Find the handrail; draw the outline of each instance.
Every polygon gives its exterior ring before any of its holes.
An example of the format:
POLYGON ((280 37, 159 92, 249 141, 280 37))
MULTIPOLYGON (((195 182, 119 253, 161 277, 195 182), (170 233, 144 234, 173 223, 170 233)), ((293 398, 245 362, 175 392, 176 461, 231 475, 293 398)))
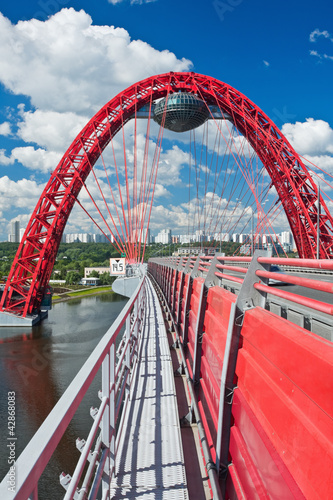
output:
POLYGON ((313 299, 301 296, 300 295, 277 289, 273 289, 265 285, 258 283, 254 283, 253 287, 257 290, 273 295, 277 296, 285 300, 288 300, 301 305, 308 307, 312 309, 329 315, 333 315, 333 305, 329 304, 313 299))
POLYGON ((195 393, 193 381, 189 373, 186 361, 183 344, 180 337, 177 325, 172 314, 168 303, 164 294, 156 280, 152 274, 150 274, 150 278, 158 292, 163 298, 164 305, 168 312, 168 316, 172 323, 172 327, 175 331, 179 349, 180 351, 181 363, 186 377, 188 390, 190 394, 192 406, 200 438, 200 443, 205 461, 205 465, 208 475, 213 495, 213 500, 217 500, 222 499, 222 495, 219 482, 218 472, 213 460, 211 454, 199 409, 198 404, 197 397, 195 393))
MULTIPOLYGON (((305 270, 309 272, 320 273, 324 272, 328 273, 333 272, 333 259, 296 259, 264 256, 264 251, 257 251, 253 257, 238 257, 217 255, 213 258, 205 255, 193 256, 189 255, 187 261, 191 263, 184 266, 184 260, 180 262, 178 270, 186 274, 191 274, 195 271, 195 276, 203 278, 209 277, 212 284, 230 289, 238 295, 248 271, 248 267, 242 267, 240 263, 250 264, 253 259, 257 262, 256 270, 252 285, 257 292, 266 298, 265 307, 273 310, 289 319, 289 311, 292 319, 294 307, 300 306, 294 310, 304 317, 304 327, 320 335, 331 336, 332 322, 327 316, 333 316, 332 298, 333 288, 332 282, 320 280, 316 277, 312 279, 293 275, 287 272, 279 273, 270 270, 271 265, 292 266, 294 272, 305 270), (297 289, 282 290, 268 285, 277 284, 282 284, 286 283, 302 287, 304 290, 309 289, 330 294, 326 297, 322 296, 317 299, 304 297, 297 289), (309 311, 304 315, 305 306, 309 311), (231 286, 234 282, 236 287, 231 286), (323 318, 322 314, 327 315, 323 318)), ((153 264, 170 266, 170 262, 166 259, 150 259, 153 264)))
MULTIPOLYGON (((207 428, 199 429, 205 463, 212 489, 215 485, 217 470, 223 495, 232 472, 229 471, 231 447, 235 450, 238 445, 238 428, 236 424, 231 433, 232 415, 232 403, 234 395, 238 348, 244 344, 239 339, 246 339, 245 346, 255 352, 252 359, 245 348, 242 352, 239 368, 250 378, 249 366, 255 372, 261 350, 251 343, 252 335, 259 339, 264 338, 266 321, 274 325, 270 331, 282 336, 287 332, 293 342, 302 344, 302 329, 312 331, 315 335, 304 335, 305 351, 308 345, 330 346, 329 339, 333 331, 333 283, 270 271, 272 264, 285 265, 296 260, 265 257, 262 250, 250 258, 241 258, 217 256, 213 259, 202 256, 196 257, 195 264, 189 256, 192 265, 184 266, 182 261, 177 269, 164 259, 153 259, 149 261, 148 271, 156 281, 169 324, 172 337, 180 351, 181 373, 185 373, 193 411, 201 426, 203 420, 207 428), (295 293, 269 286, 269 280, 281 281, 326 293, 318 299, 302 296, 296 288, 295 293), (219 348, 218 354, 223 356, 222 371, 217 374, 218 363, 214 357, 216 344, 219 348), (197 414, 196 383, 202 403, 197 414), (216 451, 215 469, 211 469, 211 452, 216 451), (221 373, 220 391, 214 389, 212 380, 218 381, 221 373), (250 262, 249 268, 237 266, 239 262, 250 262), (205 450, 208 435, 211 442, 211 449, 205 450), (269 296, 281 297, 282 301, 272 301, 269 296), (232 287, 229 281, 237 282, 240 286, 232 287), (243 277, 231 276, 230 270, 243 277), (288 301, 307 307, 296 307, 288 301), (221 293, 218 287, 228 288, 221 293), (215 401, 220 401, 217 412, 215 401), (242 330, 247 336, 240 337, 242 330), (189 317, 191 332, 189 336, 189 317), (263 308, 271 310, 269 314, 263 308), (169 293, 172 285, 173 293, 169 293), (316 335, 326 339, 321 340, 316 335), (283 320, 278 319, 279 314, 283 320)), ((294 267, 333 270, 333 260, 299 259, 294 267)), ((238 450, 233 452, 243 472, 245 454, 238 450)), ((259 374, 254 390, 260 393, 260 385, 263 375, 259 374)), ((275 367, 276 357, 267 365, 275 367)), ((284 351, 281 355, 281 363, 285 362, 284 351)), ((291 373, 287 370, 284 375, 286 380, 291 373)), ((274 355, 278 350, 269 346, 274 355)), ((300 349, 298 362, 302 362, 300 349)), ((315 393, 316 388, 314 383, 311 389, 315 393)), ((249 444, 250 458, 253 450, 249 444)), ((254 424, 251 419, 250 433, 254 424)), ((264 349, 260 356, 266 357, 264 349)), ((281 352, 286 345, 281 343, 281 352)), ((290 390, 289 381, 285 386, 290 390)), ((240 421, 244 415, 238 414, 240 421)), ((289 440, 291 434, 285 433, 289 440)), ((274 482, 269 486, 274 489, 274 482)))
POLYGON ((315 290, 329 293, 333 293, 333 283, 305 278, 301 278, 296 276, 292 276, 285 274, 281 277, 281 273, 270 272, 257 270, 256 275, 263 278, 273 279, 278 281, 282 281, 287 283, 305 287, 306 288, 310 288, 315 290))
MULTIPOLYGON (((125 323, 131 330, 123 335, 131 335, 134 340, 133 344, 127 341, 124 348, 130 349, 129 360, 133 352, 133 348, 136 344, 136 323, 133 328, 128 318, 135 311, 141 319, 145 314, 146 286, 146 276, 145 276, 120 314, 98 344, 67 389, 16 461, 16 479, 15 492, 8 492, 7 474, 0 485, 0 499, 5 500, 20 500, 29 498, 38 499, 38 481, 88 389, 98 373, 100 367, 102 367, 102 385, 101 404, 77 465, 72 478, 62 474, 60 483, 68 490, 64 498, 72 498, 85 467, 85 458, 89 455, 90 447, 95 439, 100 422, 103 454, 99 461, 96 453, 95 464, 100 464, 103 459, 110 469, 114 468, 115 456, 109 456, 117 426, 115 419, 115 410, 116 402, 119 397, 115 389, 116 381, 115 345, 117 337, 125 323), (106 459, 104 449, 108 449, 106 459)), ((98 466, 100 473, 96 474, 92 488, 96 492, 102 478, 104 467, 98 466)), ((109 489, 110 478, 107 485, 109 489)))
POLYGON ((275 257, 258 257, 258 262, 260 263, 282 265, 292 265, 296 267, 307 267, 315 269, 320 269, 333 270, 333 259, 295 259, 275 257))

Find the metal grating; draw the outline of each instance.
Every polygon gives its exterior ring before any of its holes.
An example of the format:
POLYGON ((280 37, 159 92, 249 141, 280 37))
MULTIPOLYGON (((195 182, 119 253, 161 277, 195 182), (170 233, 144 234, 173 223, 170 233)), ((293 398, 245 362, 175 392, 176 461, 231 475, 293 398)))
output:
POLYGON ((116 477, 112 480, 111 489, 111 498, 116 499, 173 500, 188 500, 183 453, 182 448, 171 358, 163 317, 155 291, 149 282, 149 296, 144 333, 141 344, 138 369, 130 397, 131 401, 124 422, 123 432, 120 438, 116 467, 116 477))

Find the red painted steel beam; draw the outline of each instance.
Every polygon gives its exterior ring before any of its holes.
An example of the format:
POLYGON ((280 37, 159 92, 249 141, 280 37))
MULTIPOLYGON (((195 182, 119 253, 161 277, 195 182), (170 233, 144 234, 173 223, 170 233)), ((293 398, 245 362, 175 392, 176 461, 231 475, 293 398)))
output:
POLYGON ((286 274, 281 275, 281 273, 279 273, 256 270, 256 275, 262 278, 266 278, 284 282, 312 289, 329 293, 333 293, 333 283, 318 280, 314 280, 306 278, 298 277, 286 274))
MULTIPOLYGON (((39 309, 43 294, 50 278, 57 252, 66 223, 82 187, 91 170, 105 148, 118 131, 129 121, 136 111, 151 101, 164 97, 168 94, 182 90, 200 95, 206 103, 218 105, 223 113, 230 115, 235 126, 247 139, 255 150, 270 176, 284 207, 300 257, 312 258, 316 257, 317 218, 316 199, 318 191, 314 182, 300 158, 273 122, 253 103, 245 96, 232 87, 213 78, 193 73, 175 73, 171 72, 145 79, 127 88, 101 108, 76 137, 55 169, 40 198, 29 222, 15 258, 0 303, 0 310, 14 311, 18 314, 25 316, 39 309), (13 292, 23 293, 24 306, 16 307, 13 292), (14 283, 23 278, 30 284, 26 290, 18 289, 14 283), (37 255, 34 250, 30 242, 32 238, 40 249, 37 255)), ((333 218, 321 197, 320 231, 321 237, 320 257, 333 258, 333 218)))
POLYGON ((242 284, 244 280, 245 279, 241 278, 225 274, 226 273, 220 273, 216 272, 215 275, 216 276, 220 278, 222 278, 226 279, 230 281, 236 282, 242 284))
POLYGON ((304 258, 300 259, 296 259, 273 257, 258 257, 258 262, 266 264, 285 265, 297 267, 303 267, 301 268, 307 267, 315 269, 329 270, 333 270, 333 261, 326 259, 308 259, 304 258))
POLYGON ((246 274, 246 273, 248 270, 248 268, 241 267, 237 266, 230 266, 221 264, 217 264, 216 267, 218 269, 224 269, 233 271, 246 274))
MULTIPOLYGON (((314 310, 319 311, 333 316, 333 305, 318 301, 317 300, 305 297, 279 289, 269 287, 269 286, 258 283, 254 283, 254 288, 258 290, 266 293, 272 295, 277 296, 285 300, 288 300, 301 305, 308 307, 314 310)), ((281 277, 279 275, 279 280, 281 277)))

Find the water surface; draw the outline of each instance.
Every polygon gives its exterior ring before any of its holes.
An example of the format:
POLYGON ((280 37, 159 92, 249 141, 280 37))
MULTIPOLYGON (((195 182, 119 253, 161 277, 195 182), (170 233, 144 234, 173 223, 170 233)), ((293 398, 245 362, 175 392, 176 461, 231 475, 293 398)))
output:
MULTIPOLYGON (((66 389, 99 341, 119 314, 128 299, 115 294, 105 293, 94 296, 74 299, 54 305, 47 319, 40 324, 29 328, 0 328, 0 430, 1 434, 0 449, 0 480, 4 477, 9 467, 7 443, 8 431, 7 404, 9 392, 15 392, 16 410, 15 434, 16 440, 16 459, 24 448, 66 389)), ((77 437, 86 438, 92 423, 89 411, 91 406, 97 407, 100 403, 97 393, 100 388, 100 377, 93 383, 69 428, 60 443, 40 483, 39 496, 41 500, 61 499, 66 491, 59 485, 58 478, 62 471, 72 474, 79 455, 74 442, 77 437)))

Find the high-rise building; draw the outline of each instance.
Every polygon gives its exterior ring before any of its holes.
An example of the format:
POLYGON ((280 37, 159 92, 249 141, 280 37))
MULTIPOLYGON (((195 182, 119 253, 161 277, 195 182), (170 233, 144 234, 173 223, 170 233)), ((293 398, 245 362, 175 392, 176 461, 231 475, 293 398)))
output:
POLYGON ((249 242, 251 238, 250 237, 251 235, 243 233, 239 235, 239 243, 247 243, 249 242))
POLYGON ((156 243, 169 244, 171 243, 171 229, 164 229, 160 231, 156 237, 155 240, 156 243))
POLYGON ((230 240, 230 234, 228 233, 221 232, 223 233, 219 233, 219 239, 222 241, 229 242, 230 240))
POLYGON ((141 242, 142 243, 146 243, 146 245, 149 245, 151 242, 151 236, 150 229, 145 228, 145 229, 142 230, 141 238, 140 238, 140 234, 138 238, 139 239, 141 239, 141 242))
POLYGON ((289 231, 283 231, 280 236, 280 240, 283 246, 283 244, 293 245, 293 240, 292 233, 289 231))
POLYGON ((194 235, 190 235, 186 234, 184 235, 180 235, 180 243, 183 244, 188 244, 195 241, 195 237, 194 235))
POLYGON ((19 242, 20 240, 20 222, 17 220, 11 222, 11 232, 9 236, 9 240, 7 241, 14 242, 19 242))

